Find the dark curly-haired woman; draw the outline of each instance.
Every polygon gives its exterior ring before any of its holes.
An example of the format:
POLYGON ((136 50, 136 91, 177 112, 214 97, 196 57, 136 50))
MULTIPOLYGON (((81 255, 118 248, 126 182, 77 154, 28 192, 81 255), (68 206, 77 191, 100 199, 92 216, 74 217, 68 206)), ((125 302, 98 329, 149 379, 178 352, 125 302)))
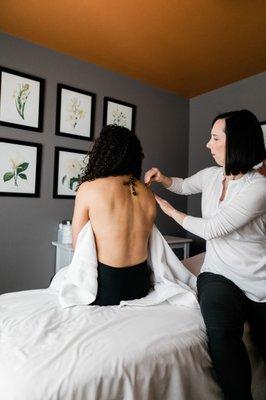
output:
POLYGON ((150 189, 140 182, 142 163, 144 156, 140 142, 136 135, 126 128, 115 125, 108 125, 103 128, 92 149, 89 153, 89 159, 84 171, 76 196, 74 212, 72 223, 73 237, 73 247, 75 247, 78 234, 84 225, 90 220, 94 234, 98 260, 98 292, 94 304, 103 305, 110 305, 119 304, 121 300, 127 300, 145 297, 151 288, 150 269, 147 263, 148 249, 148 241, 156 215, 156 202, 150 189))

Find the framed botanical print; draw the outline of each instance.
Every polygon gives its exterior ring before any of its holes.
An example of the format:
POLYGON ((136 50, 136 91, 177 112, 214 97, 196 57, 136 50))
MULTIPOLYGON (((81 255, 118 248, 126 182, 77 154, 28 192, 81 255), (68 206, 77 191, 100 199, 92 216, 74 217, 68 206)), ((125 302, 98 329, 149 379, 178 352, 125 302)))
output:
POLYGON ((136 106, 132 104, 128 103, 108 97, 104 97, 104 106, 103 121, 103 125, 116 124, 127 128, 132 131, 136 130, 135 129, 136 110, 136 106))
POLYGON ((10 69, 4 67, 0 67, 0 125, 40 132, 43 130, 43 116, 44 94, 44 79, 23 73, 10 69))
POLYGON ((28 142, 6 139, 0 138, 0 196, 40 197, 40 177, 41 167, 42 145, 37 143, 28 142))
POLYGON ((96 96, 94 93, 78 89, 61 84, 57 84, 57 101, 56 124, 56 135, 65 136, 80 139, 89 140, 93 140, 96 96))
POLYGON ((53 198, 60 198, 71 199, 75 197, 78 184, 79 183, 82 171, 87 163, 87 152, 85 151, 66 148, 60 147, 55 147, 54 170, 54 183, 53 198))

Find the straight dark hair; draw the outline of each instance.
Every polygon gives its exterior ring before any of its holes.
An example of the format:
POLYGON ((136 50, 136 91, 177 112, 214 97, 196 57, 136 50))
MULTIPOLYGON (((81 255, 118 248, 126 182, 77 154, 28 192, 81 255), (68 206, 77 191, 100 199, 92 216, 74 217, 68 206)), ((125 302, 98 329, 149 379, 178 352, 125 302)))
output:
POLYGON ((251 111, 245 110, 241 110, 237 111, 227 112, 216 116, 212 123, 212 127, 216 121, 220 119, 225 119, 226 148, 225 161, 225 175, 238 175, 240 172, 244 174, 250 170, 256 165, 263 161, 266 157, 265 147, 262 128, 257 118, 251 111))

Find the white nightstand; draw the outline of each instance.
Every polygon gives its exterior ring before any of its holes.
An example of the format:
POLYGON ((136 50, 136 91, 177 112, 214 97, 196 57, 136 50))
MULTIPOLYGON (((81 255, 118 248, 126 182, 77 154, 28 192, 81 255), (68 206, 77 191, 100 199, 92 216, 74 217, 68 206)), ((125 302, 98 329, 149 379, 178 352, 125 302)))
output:
POLYGON ((164 235, 164 237, 167 242, 172 249, 177 249, 182 248, 183 250, 183 258, 189 258, 190 243, 192 242, 192 239, 177 237, 176 236, 164 235))
POLYGON ((74 251, 73 252, 72 245, 70 244, 63 244, 55 241, 51 243, 55 246, 56 246, 56 265, 55 272, 57 273, 61 268, 66 266, 69 265, 72 259, 74 251))
MULTIPOLYGON (((58 242, 54 241, 52 243, 56 248, 56 272, 63 267, 69 265, 71 261, 73 256, 73 252, 72 245, 70 244, 62 244, 58 242)), ((176 249, 180 248, 183 249, 184 255, 184 259, 189 257, 189 248, 190 244, 192 241, 192 239, 178 237, 174 236, 164 235, 164 237, 167 242, 172 249, 176 249)))

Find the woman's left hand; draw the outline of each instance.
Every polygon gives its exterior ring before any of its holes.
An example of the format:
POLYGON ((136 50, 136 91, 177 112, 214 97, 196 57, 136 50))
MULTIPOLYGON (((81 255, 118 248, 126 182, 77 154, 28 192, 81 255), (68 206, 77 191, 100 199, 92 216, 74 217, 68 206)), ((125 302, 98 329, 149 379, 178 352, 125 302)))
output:
POLYGON ((155 195, 155 198, 160 207, 164 213, 171 217, 174 217, 174 213, 176 212, 176 209, 169 203, 168 202, 157 195, 155 195))
POLYGON ((157 195, 155 195, 155 198, 157 202, 162 210, 164 212, 169 216, 175 220, 178 224, 182 225, 184 220, 187 215, 177 210, 173 207, 172 207, 170 203, 169 203, 165 200, 161 198, 157 195))

